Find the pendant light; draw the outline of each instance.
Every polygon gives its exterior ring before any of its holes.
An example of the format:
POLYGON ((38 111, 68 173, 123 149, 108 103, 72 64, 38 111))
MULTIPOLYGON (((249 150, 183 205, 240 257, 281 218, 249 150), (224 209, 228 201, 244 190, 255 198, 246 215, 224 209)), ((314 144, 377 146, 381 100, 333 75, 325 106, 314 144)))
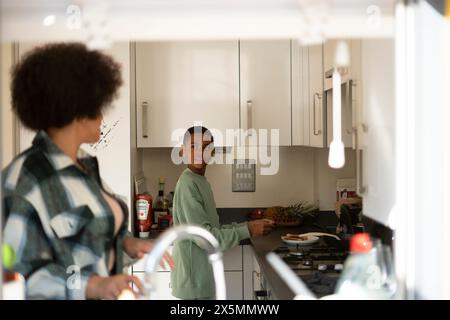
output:
POLYGON ((345 164, 345 148, 342 139, 342 122, 341 115, 342 111, 341 86, 341 75, 338 69, 349 65, 349 51, 347 43, 343 41, 339 41, 336 46, 335 59, 335 67, 332 76, 332 98, 333 108, 332 112, 333 130, 333 135, 329 150, 328 164, 332 168, 338 169, 343 167, 345 164))

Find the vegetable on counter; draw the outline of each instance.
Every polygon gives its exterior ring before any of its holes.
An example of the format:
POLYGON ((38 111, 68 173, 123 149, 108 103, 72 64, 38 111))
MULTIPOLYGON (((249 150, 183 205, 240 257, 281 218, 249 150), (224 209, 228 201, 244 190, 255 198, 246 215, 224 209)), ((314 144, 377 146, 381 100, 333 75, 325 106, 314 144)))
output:
POLYGON ((315 217, 318 213, 320 209, 316 206, 311 204, 305 201, 301 201, 297 203, 287 207, 277 206, 270 207, 264 210, 262 209, 255 209, 250 213, 249 218, 252 220, 265 218, 274 220, 276 225, 281 226, 293 226, 300 225, 305 217, 315 217))

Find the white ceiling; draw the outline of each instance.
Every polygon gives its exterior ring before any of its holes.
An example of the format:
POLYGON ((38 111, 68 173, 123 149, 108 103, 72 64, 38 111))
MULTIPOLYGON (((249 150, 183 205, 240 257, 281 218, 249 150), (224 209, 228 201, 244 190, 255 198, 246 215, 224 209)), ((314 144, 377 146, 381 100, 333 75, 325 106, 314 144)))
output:
POLYGON ((76 1, 54 0, 3 0, 1 10, 1 35, 3 41, 28 41, 74 40, 83 41, 100 46, 111 41, 128 40, 220 39, 253 38, 298 38, 305 43, 315 43, 325 38, 352 37, 392 37, 394 33, 394 24, 395 0, 201 0, 82 0, 76 1))

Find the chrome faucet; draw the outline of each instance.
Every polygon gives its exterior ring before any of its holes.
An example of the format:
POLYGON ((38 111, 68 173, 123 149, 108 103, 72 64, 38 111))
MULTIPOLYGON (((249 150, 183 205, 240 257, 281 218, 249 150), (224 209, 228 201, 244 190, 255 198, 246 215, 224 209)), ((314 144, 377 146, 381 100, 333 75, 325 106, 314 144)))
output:
POLYGON ((208 259, 212 266, 215 284, 216 300, 226 300, 226 295, 225 276, 222 255, 220 249, 218 240, 208 231, 205 229, 197 226, 187 225, 180 225, 167 230, 157 239, 153 248, 149 254, 146 261, 145 266, 144 296, 151 299, 151 294, 155 292, 155 282, 151 279, 160 261, 167 249, 174 241, 179 240, 192 239, 196 240, 196 244, 200 246, 208 255, 208 259))

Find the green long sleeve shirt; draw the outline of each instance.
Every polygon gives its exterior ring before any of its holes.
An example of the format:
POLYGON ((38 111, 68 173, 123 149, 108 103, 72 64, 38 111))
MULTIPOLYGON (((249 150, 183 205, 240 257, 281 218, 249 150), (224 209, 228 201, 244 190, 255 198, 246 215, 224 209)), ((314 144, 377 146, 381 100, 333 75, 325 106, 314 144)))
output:
MULTIPOLYGON (((183 171, 176 185, 173 203, 173 217, 174 225, 188 224, 201 226, 211 232, 218 240, 222 251, 226 250, 235 246, 239 245, 240 241, 250 237, 249 231, 246 223, 226 225, 220 225, 212 190, 205 176, 199 175, 187 168, 183 171)), ((184 240, 174 243, 173 256, 176 269, 171 272, 172 293, 175 297, 183 299, 204 299, 214 297, 214 285, 212 268, 207 258, 207 254, 192 240, 184 240)))

